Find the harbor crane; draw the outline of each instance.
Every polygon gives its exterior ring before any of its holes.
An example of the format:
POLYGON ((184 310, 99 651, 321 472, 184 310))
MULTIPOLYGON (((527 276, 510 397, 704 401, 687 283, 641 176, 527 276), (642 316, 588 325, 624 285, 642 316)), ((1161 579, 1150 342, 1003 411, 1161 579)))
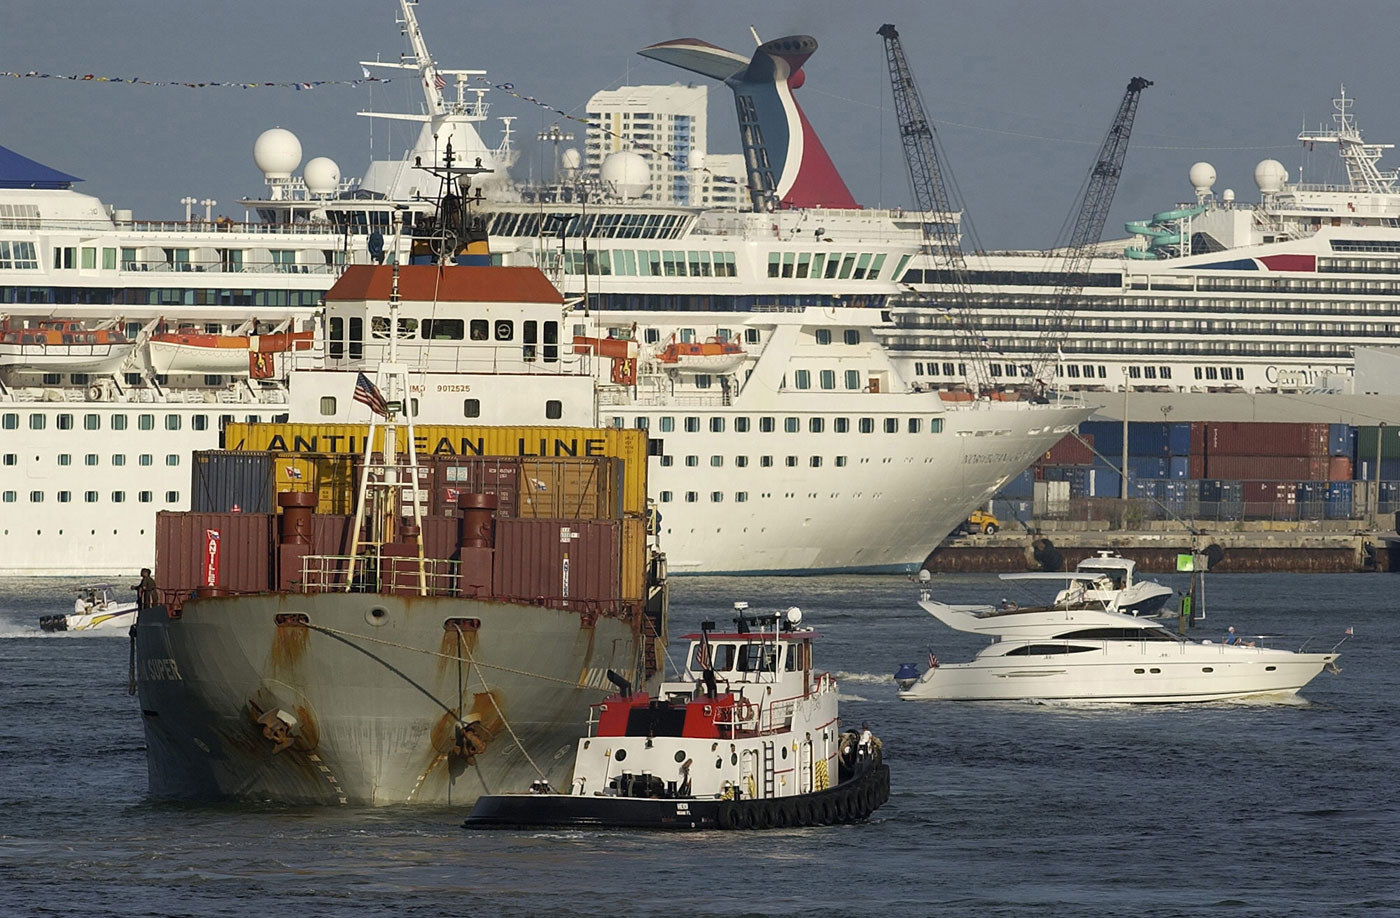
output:
POLYGON ((1122 170, 1141 93, 1152 81, 1135 76, 1130 81, 1107 134, 1071 213, 1077 214, 1054 289, 1040 324, 1040 329, 1030 345, 1029 381, 1036 390, 1043 390, 1052 380, 1060 342, 1068 332, 1065 322, 1074 309, 1074 303, 1089 279, 1086 272, 1101 236, 1122 170))
MULTIPOLYGON (((961 247, 960 209, 950 194, 944 172, 945 166, 934 129, 927 116, 911 70, 905 57, 896 26, 886 23, 876 31, 884 39, 895 108, 914 200, 919 211, 925 250, 946 272, 950 296, 940 297, 940 303, 957 327, 956 339, 968 368, 968 381, 972 389, 979 392, 990 385, 981 339, 976 330, 966 260, 961 247)), ((921 298, 920 305, 933 305, 926 296, 921 298)))

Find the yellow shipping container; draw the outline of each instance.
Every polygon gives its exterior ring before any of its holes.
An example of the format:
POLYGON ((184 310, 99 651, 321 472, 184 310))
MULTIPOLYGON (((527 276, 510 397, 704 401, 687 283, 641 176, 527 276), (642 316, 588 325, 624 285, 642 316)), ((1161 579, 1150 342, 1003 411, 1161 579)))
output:
MULTIPOLYGON (((414 450, 420 454, 443 456, 495 456, 561 458, 611 457, 622 460, 624 467, 621 477, 622 511, 642 515, 646 504, 647 432, 636 429, 521 426, 421 425, 415 427, 414 450)), ((222 436, 223 449, 268 451, 282 453, 363 454, 367 429, 366 425, 297 423, 238 423, 226 424, 222 436)), ((406 452, 408 445, 408 428, 397 427, 397 451, 406 452)), ((374 450, 383 450, 383 428, 376 428, 374 450)))
POLYGON ((649 564, 646 525, 645 519, 637 517, 626 517, 621 522, 621 550, 620 554, 621 576, 621 598, 626 601, 639 601, 645 599, 645 589, 649 564))
POLYGON ((612 459, 543 459, 527 458, 521 460, 517 512, 520 517, 575 519, 615 518, 620 515, 616 498, 620 485, 616 479, 622 475, 622 462, 612 459))
POLYGON ((353 513, 355 487, 353 457, 347 454, 303 453, 279 453, 274 457, 275 492, 304 491, 317 493, 316 513, 346 515, 353 513))

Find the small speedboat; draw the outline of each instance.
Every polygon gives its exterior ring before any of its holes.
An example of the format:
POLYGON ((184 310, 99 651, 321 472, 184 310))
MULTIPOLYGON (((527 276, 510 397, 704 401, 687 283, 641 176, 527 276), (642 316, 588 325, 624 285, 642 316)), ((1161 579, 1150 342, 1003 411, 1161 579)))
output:
POLYGON ((98 584, 79 588, 72 612, 39 617, 39 623, 42 630, 51 632, 66 631, 108 631, 125 633, 135 623, 138 605, 135 601, 119 602, 115 601, 112 584, 98 584))
MULTIPOLYGON (((992 637, 992 642, 967 663, 941 664, 931 652, 929 667, 920 674, 907 663, 896 675, 900 698, 908 700, 1051 700, 1136 703, 1149 702, 1170 703, 1208 701, 1267 695, 1292 696, 1326 668, 1336 672, 1337 645, 1328 652, 1295 652, 1263 646, 1263 642, 1228 644, 1189 640, 1170 631, 1160 622, 1120 612, 1062 589, 1054 602, 1044 605, 952 605, 933 601, 924 590, 919 605, 951 629, 992 637)), ((1059 574, 1074 584, 1086 574, 1059 574)))
POLYGON ((662 683, 656 696, 634 690, 612 672, 608 674, 621 691, 593 707, 585 736, 579 741, 570 788, 556 790, 540 779, 526 792, 480 796, 464 825, 470 828, 546 826, 682 829, 760 829, 825 825, 863 821, 889 798, 889 768, 883 763, 881 744, 868 729, 844 730, 839 720, 836 679, 813 667, 812 646, 818 634, 800 626, 801 612, 796 608, 755 619, 744 614, 748 604, 736 603, 735 630, 716 633, 713 621, 691 636, 686 669, 678 680, 662 683))

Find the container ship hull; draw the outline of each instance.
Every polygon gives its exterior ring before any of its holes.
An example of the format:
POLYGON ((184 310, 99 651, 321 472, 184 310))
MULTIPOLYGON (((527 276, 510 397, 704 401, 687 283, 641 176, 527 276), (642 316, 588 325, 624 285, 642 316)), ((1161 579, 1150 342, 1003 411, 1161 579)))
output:
POLYGON ((147 743, 150 792, 162 798, 327 805, 464 804, 483 794, 519 786, 524 775, 566 784, 580 719, 609 692, 608 669, 635 678, 644 659, 635 622, 578 611, 454 597, 321 593, 192 599, 172 618, 162 605, 142 612, 137 627, 138 688, 147 743))

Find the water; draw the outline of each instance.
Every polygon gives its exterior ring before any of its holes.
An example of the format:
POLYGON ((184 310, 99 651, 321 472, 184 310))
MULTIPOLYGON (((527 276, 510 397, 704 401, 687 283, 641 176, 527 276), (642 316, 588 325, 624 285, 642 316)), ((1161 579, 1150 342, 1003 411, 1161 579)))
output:
MULTIPOLYGON (((1358 635, 1342 647, 1342 675, 1322 674, 1292 703, 1141 706, 901 703, 888 676, 903 661, 923 663, 931 646, 945 662, 968 659, 981 639, 948 631, 915 606, 915 587, 897 576, 798 579, 686 578, 675 582, 673 636, 725 615, 735 598, 763 610, 798 604, 822 634, 818 662, 840 673, 846 723, 866 721, 882 736, 892 770, 892 800, 867 825, 757 833, 466 832, 458 810, 378 809, 338 810, 176 805, 147 799, 142 729, 135 700, 126 694, 128 644, 124 637, 41 634, 36 618, 64 607, 68 583, 50 580, 0 580, 0 914, 8 915, 480 915, 1133 915, 1330 916, 1400 914, 1399 723, 1395 715, 1400 630, 1388 575, 1223 575, 1211 580, 1205 635, 1217 639, 1228 624, 1284 647, 1330 648, 1350 625, 1358 635)), ((989 576, 935 577, 935 595, 951 601, 997 599, 1014 588, 989 576)))

